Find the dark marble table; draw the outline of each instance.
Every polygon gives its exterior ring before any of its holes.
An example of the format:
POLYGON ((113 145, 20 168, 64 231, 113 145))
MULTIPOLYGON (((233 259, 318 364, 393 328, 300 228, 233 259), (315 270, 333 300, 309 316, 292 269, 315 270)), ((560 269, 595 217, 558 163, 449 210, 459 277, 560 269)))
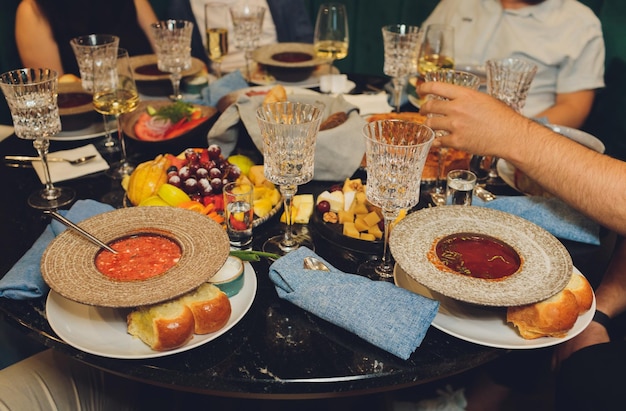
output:
MULTIPOLYGON (((506 350, 491 348, 463 341, 431 327, 421 345, 406 362, 368 343, 356 336, 279 299, 268 277, 268 262, 262 261, 253 264, 258 280, 258 291, 250 311, 236 326, 214 341, 188 351, 160 358, 135 360, 111 359, 85 353, 70 346, 55 335, 46 318, 45 298, 23 301, 0 298, 0 308, 7 320, 35 340, 93 366, 124 377, 184 391, 235 397, 262 398, 316 398, 379 392, 425 383, 470 370, 505 354, 506 350)), ((0 276, 4 275, 31 246, 49 221, 41 212, 30 208, 26 203, 28 194, 41 186, 32 168, 13 168, 0 163, 0 177, 5 195, 0 204, 0 248, 2 252, 0 263, 0 276)), ((349 271, 369 255, 353 250, 348 250, 320 235, 312 224, 307 228, 315 240, 316 251, 340 269, 349 271)), ((120 184, 101 174, 61 183, 75 188, 78 197, 101 200, 120 184)), ((604 261, 604 248, 570 244, 577 267, 581 264, 599 269, 598 261, 604 261)), ((0 143, 0 153, 34 155, 34 150, 30 142, 12 136, 0 143)), ((263 239, 282 230, 276 217, 255 229, 255 248, 259 249, 263 239)), ((155 155, 143 147, 130 144, 129 153, 140 161, 155 155)), ((301 188, 300 192, 317 193, 330 186, 330 182, 312 182, 301 188)), ((52 141, 52 151, 70 148, 98 140, 64 142, 52 141)))

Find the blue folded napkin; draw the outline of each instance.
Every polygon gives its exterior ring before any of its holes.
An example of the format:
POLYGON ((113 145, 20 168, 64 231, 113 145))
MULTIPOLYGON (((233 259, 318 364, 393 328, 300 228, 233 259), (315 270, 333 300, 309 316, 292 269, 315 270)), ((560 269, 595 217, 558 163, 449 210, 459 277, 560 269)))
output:
POLYGON ((206 87, 201 90, 201 94, 202 98, 197 100, 187 100, 187 101, 198 104, 214 107, 216 107, 219 100, 224 96, 234 91, 249 87, 248 84, 239 70, 236 70, 227 74, 212 82, 206 87))
POLYGON ((438 310, 439 302, 410 292, 386 281, 373 281, 364 277, 339 271, 306 247, 301 247, 275 261, 271 266, 269 275, 276 287, 279 297, 288 301, 312 313, 321 318, 352 332, 367 341, 403 359, 408 359, 422 341, 438 310), (330 268, 331 272, 303 269, 303 261, 306 256, 312 256, 322 261, 330 268))
POLYGON ((599 232, 601 227, 595 222, 557 198, 553 197, 525 196, 507 196, 498 198, 489 202, 484 202, 476 197, 473 198, 472 204, 506 212, 519 216, 543 228, 558 238, 596 245, 600 244, 599 232))
MULTIPOLYGON (((52 221, 33 245, 24 255, 6 274, 0 281, 0 297, 19 300, 42 297, 47 294, 49 288, 42 278, 40 267, 41 258, 49 243, 60 233, 66 229, 64 225, 56 221, 52 221)), ((113 210, 112 206, 92 200, 79 200, 68 210, 60 210, 59 212, 64 215, 71 221, 77 223, 94 215, 113 210)))

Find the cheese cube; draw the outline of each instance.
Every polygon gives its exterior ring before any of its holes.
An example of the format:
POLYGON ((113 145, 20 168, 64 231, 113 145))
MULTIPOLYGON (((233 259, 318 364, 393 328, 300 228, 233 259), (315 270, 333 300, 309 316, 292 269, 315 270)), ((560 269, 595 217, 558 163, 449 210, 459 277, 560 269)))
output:
POLYGON ((343 235, 344 235, 355 238, 360 238, 360 234, 358 230, 355 227, 354 223, 350 222, 347 222, 343 224, 343 235))

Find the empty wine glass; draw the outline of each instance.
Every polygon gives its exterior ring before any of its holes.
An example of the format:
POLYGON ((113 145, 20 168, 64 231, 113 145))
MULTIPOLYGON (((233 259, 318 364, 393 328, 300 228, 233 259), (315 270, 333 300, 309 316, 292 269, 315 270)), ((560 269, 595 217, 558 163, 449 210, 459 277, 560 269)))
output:
POLYGON ((297 186, 312 180, 314 172, 314 156, 316 139, 324 110, 320 106, 295 102, 281 102, 262 105, 256 112, 257 119, 263 139, 264 170, 265 176, 268 180, 278 185, 282 194, 287 225, 284 235, 278 235, 267 240, 262 248, 265 251, 283 255, 303 245, 313 249, 313 243, 309 240, 294 236, 291 210, 293 197, 297 191, 297 186))
POLYGON ((94 71, 94 87, 93 104, 96 111, 102 114, 115 116, 117 124, 117 129, 121 152, 121 157, 120 161, 111 165, 107 173, 111 178, 120 179, 131 174, 135 166, 128 161, 124 136, 120 119, 120 115, 133 111, 139 103, 139 96, 134 79, 133 72, 127 50, 119 48, 117 52, 117 58, 106 69, 94 71))
POLYGON ((31 207, 39 209, 55 209, 68 204, 75 198, 75 192, 72 188, 54 186, 51 179, 47 158, 50 143, 48 137, 61 132, 61 124, 57 102, 58 84, 58 72, 48 69, 24 68, 7 72, 0 76, 0 86, 4 94, 12 116, 14 131, 19 138, 33 140, 33 145, 41 159, 45 178, 45 187, 29 196, 28 203, 31 207))
POLYGON ((228 53, 228 28, 229 8, 226 3, 210 2, 205 4, 205 20, 206 48, 209 59, 215 64, 216 77, 221 78, 221 64, 224 58, 228 53))
MULTIPOLYGON (((119 44, 119 37, 107 34, 91 34, 74 38, 70 40, 70 44, 73 50, 79 69, 83 89, 90 93, 93 93, 93 86, 94 70, 100 70, 104 67, 108 67, 110 61, 114 61, 117 56, 117 51, 119 44)), ((105 136, 103 140, 99 142, 99 148, 101 151, 111 153, 119 151, 119 147, 112 135, 111 129, 109 126, 109 116, 102 114, 105 136)))
POLYGON ((347 56, 349 47, 349 34, 347 14, 345 5, 337 3, 322 3, 319 8, 315 24, 313 45, 317 57, 329 60, 329 74, 333 74, 333 67, 334 61, 342 59, 347 56))
MULTIPOLYGON (((477 90, 480 85, 480 78, 472 73, 450 69, 436 69, 431 71, 426 71, 424 77, 425 82, 438 81, 462 86, 477 90)), ((435 205, 443 205, 446 201, 446 193, 444 185, 445 177, 444 162, 448 149, 440 146, 437 150, 438 167, 437 174, 433 188, 429 192, 435 205)), ((446 99, 437 95, 430 94, 425 97, 426 100, 433 99, 446 99)), ((448 133, 443 130, 435 130, 436 137, 444 136, 448 133)), ((428 118, 434 116, 434 114, 428 114, 428 118)))
POLYGON ((394 105, 397 112, 400 112, 400 104, 402 92, 406 86, 409 75, 413 74, 417 72, 417 51, 419 40, 419 27, 401 24, 396 24, 382 27, 382 32, 384 44, 384 73, 392 78, 393 91, 394 97, 394 105))
POLYGON ((367 176, 366 193, 367 200, 374 205, 380 207, 384 218, 384 246, 382 258, 366 262, 358 268, 358 273, 373 278, 391 278, 393 274, 394 263, 389 247, 389 235, 392 228, 392 224, 403 208, 407 210, 419 203, 421 176, 430 147, 434 139, 434 131, 425 125, 414 122, 401 120, 380 120, 366 124, 363 130, 366 143, 367 176))
MULTIPOLYGON (((529 89, 537 70, 537 66, 530 62, 516 58, 507 58, 503 59, 494 59, 486 61, 487 89, 487 93, 503 102, 520 114, 524 106, 529 89)), ((497 167, 498 158, 492 157, 490 164, 488 173, 487 184, 492 185, 501 185, 505 184, 498 174, 497 167)))
POLYGON ((421 76, 425 77, 426 73, 443 68, 454 69, 454 29, 452 26, 443 24, 432 24, 427 26, 424 32, 418 59, 418 71, 421 76))
POLYGON ((230 8, 230 12, 233 24, 235 45, 239 49, 244 51, 246 66, 247 80, 251 80, 250 68, 249 59, 250 61, 252 51, 256 48, 260 38, 265 11, 265 7, 252 5, 245 3, 240 3, 230 8))
POLYGON ((151 24, 152 32, 154 36, 156 52, 158 61, 158 69, 164 72, 169 72, 173 90, 173 94, 169 98, 173 100, 179 100, 183 98, 180 92, 180 84, 182 77, 182 72, 191 68, 192 63, 191 50, 191 42, 193 27, 193 23, 185 20, 177 20, 172 19, 158 22, 151 24))

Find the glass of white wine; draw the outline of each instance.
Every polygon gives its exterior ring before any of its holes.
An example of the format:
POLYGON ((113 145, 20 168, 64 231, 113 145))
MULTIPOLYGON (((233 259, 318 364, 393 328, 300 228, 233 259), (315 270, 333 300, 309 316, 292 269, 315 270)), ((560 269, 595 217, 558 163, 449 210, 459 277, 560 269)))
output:
POLYGON ((228 53, 228 29, 229 9, 228 4, 216 2, 210 2, 205 4, 205 17, 206 49, 208 57, 215 65, 215 72, 217 77, 221 78, 221 64, 224 58, 228 53))
POLYGON ((454 29, 452 26, 443 24, 432 24, 427 26, 423 34, 422 42, 419 53, 418 62, 418 71, 422 79, 426 73, 440 69, 450 69, 454 68, 454 59, 455 55, 454 42, 454 29))
POLYGON ((121 160, 111 165, 108 173, 112 178, 121 179, 125 176, 130 175, 134 169, 134 165, 130 163, 127 158, 126 147, 120 119, 121 115, 135 110, 139 102, 139 97, 133 75, 133 71, 127 50, 119 48, 115 62, 109 66, 107 70, 98 70, 97 74, 100 78, 95 78, 94 84, 93 105, 95 110, 102 114, 114 116, 116 118, 118 135, 121 150, 121 160))
POLYGON ((333 65, 335 60, 339 60, 347 57, 349 46, 349 34, 347 14, 345 5, 336 3, 323 3, 320 7, 317 15, 314 33, 314 50, 318 58, 330 60, 329 65, 329 74, 333 74, 334 69, 333 65))
POLYGON ((58 79, 58 72, 48 69, 25 68, 17 70, 10 71, 0 75, 0 87, 4 94, 12 116, 15 134, 20 138, 33 141, 33 145, 41 159, 45 178, 45 188, 29 195, 28 202, 31 207, 39 209, 55 209, 68 204, 76 197, 73 189, 66 187, 55 187, 51 179, 47 159, 49 141, 48 137, 56 134, 62 130, 57 101, 58 79))

